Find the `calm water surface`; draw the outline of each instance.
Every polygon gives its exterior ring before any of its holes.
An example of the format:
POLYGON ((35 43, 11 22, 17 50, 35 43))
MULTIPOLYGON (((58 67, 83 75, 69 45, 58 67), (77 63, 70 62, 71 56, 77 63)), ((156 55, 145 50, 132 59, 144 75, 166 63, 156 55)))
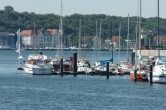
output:
MULTIPOLYGON (((152 86, 146 82, 134 82, 130 80, 129 76, 110 76, 110 79, 108 80, 103 76, 88 76, 84 75, 75 77, 71 75, 62 77, 54 75, 35 76, 26 74, 22 71, 17 71, 18 61, 17 57, 19 56, 13 51, 7 51, 1 50, 0 53, 0 110, 165 110, 166 106, 165 102, 166 100, 166 85, 162 84, 153 84, 152 86)), ((110 52, 102 52, 103 59, 106 59, 110 57, 110 52)), ((84 56, 92 60, 92 52, 84 52, 84 56)), ((51 57, 55 55, 55 51, 45 51, 44 53, 51 57)), ((34 52, 30 51, 24 51, 23 55, 26 60, 28 54, 34 52)), ((72 56, 73 52, 65 52, 66 57, 72 56)), ((124 52, 122 57, 126 57, 126 52, 124 52)))

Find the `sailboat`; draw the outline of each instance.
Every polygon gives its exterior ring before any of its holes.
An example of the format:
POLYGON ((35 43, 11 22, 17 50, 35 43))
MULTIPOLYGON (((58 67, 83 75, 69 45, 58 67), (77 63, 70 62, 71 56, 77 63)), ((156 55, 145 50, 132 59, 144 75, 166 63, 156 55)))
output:
MULTIPOLYGON (((139 81, 148 81, 148 79, 147 75, 149 72, 148 64, 149 65, 150 65, 153 58, 154 57, 149 57, 148 59, 144 60, 141 59, 141 10, 142 0, 140 0, 140 6, 139 10, 140 9, 139 24, 139 56, 138 63, 140 64, 136 65, 136 63, 132 71, 130 71, 130 77, 132 80, 139 81), (136 77, 135 75, 136 73, 136 77)), ((137 51, 136 47, 137 45, 137 31, 138 29, 136 25, 136 43, 135 50, 137 51)), ((137 22, 138 24, 138 20, 137 18, 137 22)), ((135 58, 136 60, 136 55, 135 58)))
POLYGON ((69 72, 71 69, 71 63, 69 59, 67 59, 63 58, 63 27, 62 12, 62 0, 61 1, 61 7, 60 22, 59 28, 58 39, 58 43, 57 52, 55 56, 55 57, 50 60, 49 64, 51 64, 53 68, 53 73, 59 73, 60 71, 60 62, 62 58, 63 60, 63 67, 64 71, 69 72))
MULTIPOLYGON (((112 58, 105 60, 101 60, 100 56, 100 52, 101 46, 100 48, 101 44, 101 27, 102 19, 100 22, 100 32, 98 37, 97 29, 98 31, 97 26, 97 20, 96 23, 96 35, 94 41, 94 50, 95 48, 94 53, 94 61, 95 59, 94 63, 93 68, 95 72, 101 74, 101 75, 106 74, 106 64, 107 62, 112 62, 113 60, 113 58, 112 58)), ((113 73, 114 74, 116 74, 116 70, 117 66, 116 64, 111 64, 109 63, 109 71, 113 73)))
POLYGON ((79 58, 77 64, 77 71, 80 72, 84 72, 85 74, 89 74, 93 72, 91 66, 90 67, 90 62, 82 56, 81 55, 81 20, 80 18, 79 31, 79 37, 78 41, 79 39, 78 43, 79 41, 78 48, 78 56, 79 58))
POLYGON ((23 70, 23 60, 22 62, 23 58, 21 55, 21 49, 20 42, 21 44, 20 32, 20 28, 17 32, 17 39, 16 46, 17 50, 15 51, 19 54, 18 58, 19 62, 19 65, 17 69, 19 70, 23 70))
MULTIPOLYGON (((158 1, 158 36, 157 34, 158 40, 158 57, 155 61, 155 65, 154 63, 152 74, 153 73, 152 79, 154 83, 166 83, 166 62, 161 60, 160 57, 159 42, 159 0, 158 1)), ((150 75, 148 75, 148 80, 150 80, 150 75)))
MULTIPOLYGON (((128 15, 128 35, 127 35, 127 40, 126 41, 127 41, 127 60, 125 61, 125 60, 120 60, 120 58, 118 58, 119 59, 119 62, 118 63, 119 63, 118 69, 121 74, 121 75, 123 74, 124 75, 124 74, 129 74, 130 72, 133 69, 133 66, 131 64, 129 64, 129 49, 128 49, 128 41, 129 41, 129 15, 128 15)), ((119 48, 120 48, 120 45, 121 43, 120 43, 120 40, 121 38, 120 38, 120 32, 119 32, 119 48)), ((121 49, 119 49, 119 54, 118 55, 120 57, 120 51, 121 51, 121 49)), ((121 28, 121 25, 120 25, 120 28, 121 28)), ((120 30, 119 30, 120 31, 120 30)))

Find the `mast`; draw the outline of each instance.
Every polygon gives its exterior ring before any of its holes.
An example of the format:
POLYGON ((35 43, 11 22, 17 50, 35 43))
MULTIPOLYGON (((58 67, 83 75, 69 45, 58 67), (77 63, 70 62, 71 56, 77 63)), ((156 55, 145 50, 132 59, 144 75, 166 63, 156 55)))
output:
POLYGON ((129 39, 129 14, 128 17, 128 29, 127 40, 127 63, 129 63, 129 52, 128 51, 129 51, 128 47, 129 39))
POLYGON ((60 22, 60 38, 61 44, 60 42, 61 46, 61 57, 63 57, 62 53, 63 45, 63 31, 62 22, 63 24, 62 17, 62 13, 63 15, 62 10, 63 5, 62 4, 62 0, 61 1, 61 9, 60 22))
POLYGON ((96 19, 96 32, 95 45, 95 54, 96 52, 95 62, 98 58, 98 24, 96 19))
POLYGON ((159 0, 158 1, 158 32, 157 30, 158 33, 157 38, 158 42, 157 40, 158 44, 158 56, 160 60, 160 50, 159 37, 159 27, 160 29, 159 24, 159 0))
POLYGON ((112 48, 111 46, 112 56, 112 65, 113 63, 113 43, 112 39, 113 41, 112 36, 112 20, 111 22, 111 44, 112 48))
POLYGON ((21 53, 20 42, 21 44, 20 35, 20 28, 18 31, 18 39, 19 43, 18 41, 18 46, 19 58, 18 56, 19 62, 19 67, 21 67, 21 53))
POLYGON ((62 18, 62 8, 63 4, 62 6, 62 0, 61 1, 61 6, 60 19, 59 29, 58 40, 58 48, 57 55, 55 55, 59 58, 64 56, 62 54, 63 44, 63 34, 62 21, 63 23, 62 18))
POLYGON ((142 3, 142 0, 140 0, 140 11, 139 24, 139 53, 141 57, 141 13, 142 9, 141 11, 142 5, 141 7, 142 3))
POLYGON ((121 34, 120 36, 121 30, 121 24, 120 22, 119 29, 119 45, 118 58, 118 64, 120 64, 120 52, 121 46, 120 48, 120 43, 121 37, 120 39, 121 34))
POLYGON ((99 53, 99 59, 100 57, 100 53, 102 46, 101 37, 101 33, 102 29, 101 31, 102 25, 102 18, 100 21, 99 34, 99 47, 98 52, 99 50, 98 55, 99 53))
POLYGON ((78 45, 78 55, 81 59, 81 52, 80 54, 81 48, 81 20, 80 18, 79 28, 79 32, 78 45))

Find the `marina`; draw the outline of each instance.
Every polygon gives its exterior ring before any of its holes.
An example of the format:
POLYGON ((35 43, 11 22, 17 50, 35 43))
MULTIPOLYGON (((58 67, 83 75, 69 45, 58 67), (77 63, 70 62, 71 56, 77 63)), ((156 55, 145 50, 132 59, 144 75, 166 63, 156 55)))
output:
MULTIPOLYGON (((137 109, 146 110, 150 109, 159 110, 165 110, 166 105, 164 104, 166 99, 165 93, 166 91, 166 85, 154 83, 155 84, 151 85, 147 82, 135 82, 131 80, 129 75, 119 76, 114 75, 109 77, 109 81, 105 76, 87 75, 78 75, 75 77, 72 75, 63 75, 63 77, 56 75, 32 75, 26 74, 22 71, 18 71, 17 68, 18 64, 17 53, 11 50, 0 50, 0 62, 1 60, 0 69, 0 91, 1 89, 0 96, 0 109, 7 110, 30 109, 50 110, 55 109, 77 109, 81 110, 90 109, 94 110, 99 109, 106 110, 115 109, 113 110, 125 109, 130 110, 137 109)), ((93 57, 89 55, 94 51, 82 52, 88 60, 93 61, 93 57)), ((104 59, 109 59, 111 54, 110 51, 106 51, 101 53, 104 59)), ((53 57, 56 53, 52 51, 43 51, 43 53, 49 57, 53 57)), ((23 51, 22 56, 27 59, 28 54, 32 54, 34 51, 23 51)), ((74 52, 68 51, 64 52, 64 57, 69 57, 74 52)), ((118 63, 117 56, 118 52, 114 52, 114 63, 118 63)), ((123 57, 126 57, 126 52, 123 52, 123 57)))
MULTIPOLYGON (((128 17, 118 16, 119 7, 116 11, 117 6, 123 1, 117 1, 116 8, 111 5, 116 1, 111 1, 108 9, 111 10, 111 14, 79 14, 78 10, 75 10, 73 5, 80 4, 80 9, 83 4, 70 1, 72 4, 70 8, 66 5, 63 5, 63 0, 60 0, 60 3, 56 2, 58 9, 52 9, 50 5, 46 5, 49 1, 44 3, 45 7, 41 9, 47 10, 46 7, 52 10, 53 12, 45 14, 37 14, 34 9, 33 12, 17 12, 11 5, 5 6, 0 12, 0 25, 0 54, 0 110, 165 110, 166 106, 165 102, 166 98, 166 50, 165 46, 166 42, 165 38, 166 32, 165 23, 165 19, 161 18, 159 13, 161 8, 159 0, 150 8, 155 7, 157 14, 146 18, 148 7, 152 1, 145 3, 145 1, 139 0, 133 5, 131 1, 125 3, 130 3, 132 7, 127 4, 126 6, 130 9, 135 10, 134 15, 128 12, 128 17), (68 15, 67 7, 74 11, 74 15, 68 15), (117 14, 113 15, 114 10, 117 14), (59 10, 58 15, 56 10, 59 10)), ((89 1, 88 3, 92 5, 100 4, 99 6, 107 7, 104 3, 101 5, 98 1, 94 2, 89 1)), ((86 9, 88 9, 88 5, 86 3, 86 9)), ((125 7, 120 7, 123 9, 128 9, 125 7)), ((69 5, 68 1, 64 3, 69 5)), ((40 2, 41 7, 43 2, 40 2)), ((98 6, 98 12, 100 10, 98 6)))

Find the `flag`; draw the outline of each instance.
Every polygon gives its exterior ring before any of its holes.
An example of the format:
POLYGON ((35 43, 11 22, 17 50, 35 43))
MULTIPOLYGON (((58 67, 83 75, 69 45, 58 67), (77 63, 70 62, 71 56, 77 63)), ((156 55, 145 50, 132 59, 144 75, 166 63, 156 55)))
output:
POLYGON ((18 52, 19 54, 20 50, 20 28, 17 32, 17 37, 16 48, 16 52, 18 52))

